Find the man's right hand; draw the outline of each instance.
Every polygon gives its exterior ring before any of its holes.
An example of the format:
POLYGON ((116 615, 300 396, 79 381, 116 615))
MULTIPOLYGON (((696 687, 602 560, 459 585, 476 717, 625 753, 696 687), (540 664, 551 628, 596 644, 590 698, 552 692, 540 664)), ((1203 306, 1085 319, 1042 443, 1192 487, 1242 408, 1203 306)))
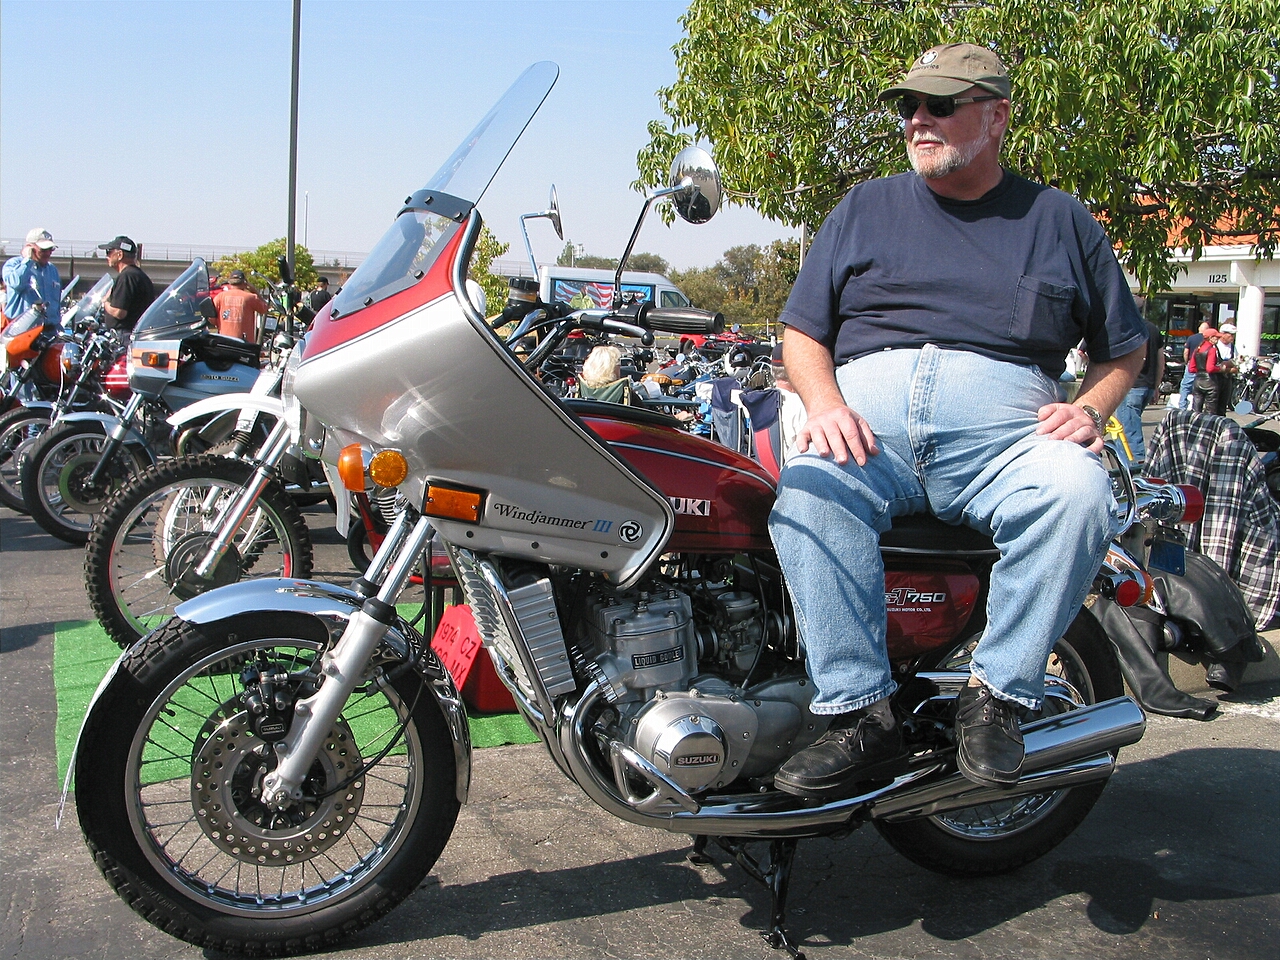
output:
POLYGON ((869 456, 877 455, 879 451, 874 434, 866 420, 846 405, 836 405, 810 415, 797 434, 797 448, 799 452, 808 452, 810 447, 820 456, 833 458, 836 463, 843 465, 852 457, 859 466, 864 466, 869 456))

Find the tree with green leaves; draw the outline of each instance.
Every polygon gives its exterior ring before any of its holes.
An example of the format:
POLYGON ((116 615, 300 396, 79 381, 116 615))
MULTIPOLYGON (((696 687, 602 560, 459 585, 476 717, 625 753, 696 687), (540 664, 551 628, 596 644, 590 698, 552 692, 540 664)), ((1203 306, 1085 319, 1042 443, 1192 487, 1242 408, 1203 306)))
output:
POLYGON ((900 118, 876 94, 899 79, 916 56, 934 44, 963 41, 987 45, 1001 53, 1013 81, 1012 119, 1002 158, 1008 169, 1073 194, 1100 219, 1146 293, 1165 289, 1180 268, 1170 261, 1170 243, 1198 252, 1208 244, 1252 242, 1259 256, 1273 255, 1280 231, 1280 0, 1151 0, 1141 3, 1070 0, 1054 4, 1014 0, 692 0, 682 19, 686 34, 675 47, 678 80, 657 92, 669 121, 650 124, 651 142, 640 151, 638 189, 663 184, 673 155, 695 139, 710 141, 730 199, 789 225, 816 228, 854 183, 908 169, 900 118))
MULTIPOLYGON (((239 253, 217 259, 211 266, 212 271, 224 279, 233 270, 243 270, 249 283, 259 288, 264 284, 260 277, 267 277, 273 284, 281 281, 277 260, 286 254, 287 238, 279 238, 262 245, 254 250, 239 253)), ((314 266, 311 254, 304 246, 295 245, 295 285, 303 291, 313 289, 318 283, 319 275, 314 266)))
POLYGON ((739 324, 752 333, 762 333, 767 324, 778 319, 799 269, 799 245, 796 239, 774 241, 765 248, 752 244, 729 248, 713 266, 672 272, 671 278, 698 308, 722 312, 728 324, 739 324))
POLYGON ((482 224, 481 232, 476 244, 468 270, 468 277, 476 281, 485 292, 488 313, 492 315, 501 311, 506 303, 508 295, 507 278, 490 272, 492 261, 506 253, 511 244, 499 240, 489 229, 487 225, 482 224))

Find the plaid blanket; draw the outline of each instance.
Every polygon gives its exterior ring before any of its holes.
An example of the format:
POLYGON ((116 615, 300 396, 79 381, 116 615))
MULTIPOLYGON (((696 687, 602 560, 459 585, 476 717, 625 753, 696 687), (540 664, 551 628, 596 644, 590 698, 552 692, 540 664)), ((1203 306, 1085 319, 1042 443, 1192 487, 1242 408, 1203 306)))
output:
POLYGON ((1197 487, 1205 496, 1205 517, 1189 528, 1188 548, 1213 558, 1239 586, 1262 631, 1280 625, 1280 506, 1269 494, 1258 452, 1241 428, 1228 418, 1173 409, 1156 428, 1147 457, 1146 475, 1197 487))

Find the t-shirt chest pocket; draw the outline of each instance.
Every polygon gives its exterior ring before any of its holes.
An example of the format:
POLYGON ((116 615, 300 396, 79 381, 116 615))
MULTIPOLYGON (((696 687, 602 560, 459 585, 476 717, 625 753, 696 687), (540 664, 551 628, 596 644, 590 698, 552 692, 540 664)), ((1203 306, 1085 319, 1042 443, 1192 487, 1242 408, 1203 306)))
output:
POLYGON ((1009 337, 1017 343, 1036 346, 1070 349, 1080 340, 1081 334, 1073 322, 1072 309, 1076 294, 1075 288, 1051 283, 1025 275, 1019 278, 1010 320, 1009 337))

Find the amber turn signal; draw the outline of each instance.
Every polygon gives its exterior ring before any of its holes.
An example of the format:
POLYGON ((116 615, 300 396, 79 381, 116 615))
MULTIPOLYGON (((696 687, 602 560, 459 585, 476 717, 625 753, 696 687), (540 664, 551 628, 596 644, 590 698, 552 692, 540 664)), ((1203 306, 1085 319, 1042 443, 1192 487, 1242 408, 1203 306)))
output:
POLYGON ((458 520, 463 522, 478 523, 483 496, 480 491, 458 489, 433 484, 428 486, 423 512, 427 516, 458 520))
POLYGON ((362 450, 360 444, 356 443, 343 447, 339 454, 337 467, 339 476, 346 489, 359 492, 365 490, 365 469, 362 450))
POLYGON ((380 487, 388 489, 398 487, 406 478, 408 474, 408 466, 406 458, 400 451, 393 449, 384 449, 374 454, 370 462, 368 472, 370 479, 380 487))

